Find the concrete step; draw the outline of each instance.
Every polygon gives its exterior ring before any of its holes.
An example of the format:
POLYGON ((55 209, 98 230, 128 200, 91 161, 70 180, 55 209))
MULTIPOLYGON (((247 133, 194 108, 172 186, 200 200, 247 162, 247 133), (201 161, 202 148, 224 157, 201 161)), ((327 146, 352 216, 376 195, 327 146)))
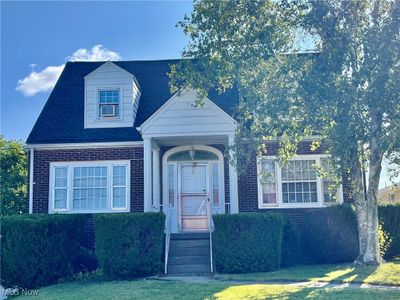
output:
POLYGON ((170 243, 170 248, 190 248, 205 247, 209 247, 210 244, 208 239, 196 239, 194 240, 171 240, 170 243))
POLYGON ((185 247, 179 247, 171 248, 170 246, 169 254, 169 258, 173 257, 182 256, 206 256, 210 255, 210 249, 209 244, 208 246, 196 247, 187 248, 185 247))
POLYGON ((210 265, 210 256, 208 255, 209 256, 203 255, 205 256, 175 256, 171 257, 170 255, 168 262, 169 265, 202 265, 206 264, 210 265))
POLYGON ((204 264, 200 265, 169 265, 168 268, 168 275, 209 275, 210 273, 210 265, 208 264, 204 264))
POLYGON ((171 234, 171 240, 192 240, 205 239, 209 239, 209 233, 207 232, 196 232, 194 233, 177 233, 171 234))

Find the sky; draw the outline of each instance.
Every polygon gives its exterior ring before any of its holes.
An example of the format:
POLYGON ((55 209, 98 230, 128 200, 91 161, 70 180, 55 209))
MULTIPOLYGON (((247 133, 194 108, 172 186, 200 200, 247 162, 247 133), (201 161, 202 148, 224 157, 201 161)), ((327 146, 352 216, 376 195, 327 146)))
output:
MULTIPOLYGON (((25 141, 44 105, 58 77, 67 61, 92 60, 137 60, 178 58, 188 41, 181 29, 176 27, 177 22, 181 21, 185 14, 190 14, 192 7, 192 1, 123 1, 119 2, 91 1, 70 1, 66 2, 56 1, 35 2, 31 1, 1 1, 1 115, 0 124, 1 133, 7 139, 15 139, 25 141)), ((384 170, 381 181, 381 187, 389 183, 384 170)))

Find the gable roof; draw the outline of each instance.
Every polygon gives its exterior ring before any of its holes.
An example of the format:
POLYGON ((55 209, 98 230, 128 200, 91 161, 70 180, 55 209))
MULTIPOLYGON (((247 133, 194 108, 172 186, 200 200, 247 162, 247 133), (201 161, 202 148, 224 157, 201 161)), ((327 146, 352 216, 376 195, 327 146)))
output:
MULTIPOLYGON (((113 63, 133 75, 138 82, 141 89, 141 96, 134 126, 121 128, 84 128, 84 77, 100 67, 107 62, 68 62, 46 103, 27 140, 28 144, 76 143, 107 142, 142 141, 142 139, 136 128, 143 123, 167 101, 172 97, 169 87, 169 79, 167 74, 170 70, 170 65, 179 63, 179 60, 160 60, 156 61, 117 61, 113 63)), ((215 104, 228 114, 232 115, 238 99, 237 91, 233 90, 221 94, 211 90, 209 97, 215 104)))

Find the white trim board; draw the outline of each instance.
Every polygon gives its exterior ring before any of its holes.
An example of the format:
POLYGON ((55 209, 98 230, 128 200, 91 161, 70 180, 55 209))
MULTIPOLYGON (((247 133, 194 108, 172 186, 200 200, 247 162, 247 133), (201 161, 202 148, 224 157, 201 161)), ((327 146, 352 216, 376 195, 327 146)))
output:
POLYGON ((26 144, 24 148, 31 149, 46 150, 69 149, 79 149, 86 148, 84 149, 101 148, 108 148, 131 147, 143 147, 143 141, 133 141, 129 142, 105 142, 83 143, 64 143, 42 144, 26 144))

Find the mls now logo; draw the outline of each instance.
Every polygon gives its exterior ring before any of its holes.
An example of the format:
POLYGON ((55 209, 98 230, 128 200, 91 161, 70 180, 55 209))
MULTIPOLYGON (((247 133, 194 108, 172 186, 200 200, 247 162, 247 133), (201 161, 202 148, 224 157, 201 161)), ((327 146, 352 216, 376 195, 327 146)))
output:
POLYGON ((0 300, 7 299, 8 296, 18 296, 22 295, 27 296, 38 296, 39 292, 39 290, 38 289, 34 290, 27 289, 11 288, 5 289, 1 287, 0 288, 0 300))

